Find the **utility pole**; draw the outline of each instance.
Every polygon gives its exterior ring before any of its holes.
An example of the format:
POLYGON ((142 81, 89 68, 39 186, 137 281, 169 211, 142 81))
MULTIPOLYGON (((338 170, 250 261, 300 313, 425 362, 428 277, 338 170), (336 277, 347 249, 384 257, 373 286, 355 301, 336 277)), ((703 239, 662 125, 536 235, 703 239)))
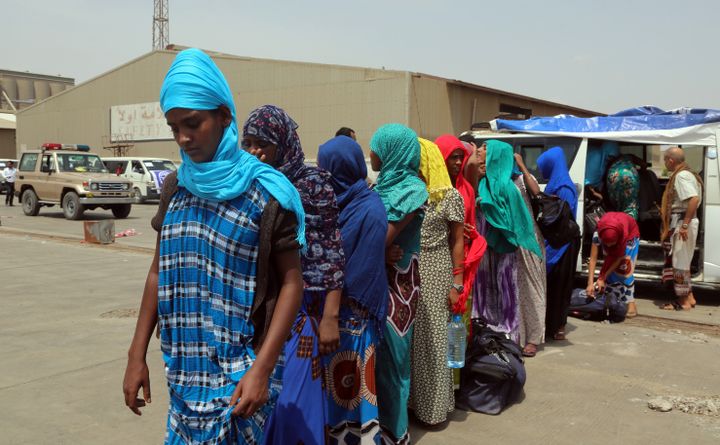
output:
POLYGON ((161 50, 166 48, 169 43, 169 25, 168 4, 168 0, 154 0, 153 29, 153 50, 161 50))

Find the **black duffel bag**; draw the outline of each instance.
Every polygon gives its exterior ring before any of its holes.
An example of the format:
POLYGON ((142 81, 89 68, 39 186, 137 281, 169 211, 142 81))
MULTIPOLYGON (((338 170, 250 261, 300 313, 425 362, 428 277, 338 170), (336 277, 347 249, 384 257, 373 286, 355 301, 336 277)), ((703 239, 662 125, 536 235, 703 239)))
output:
POLYGON ((555 248, 559 248, 570 242, 574 239, 580 237, 580 229, 573 216, 570 207, 567 202, 556 196, 548 195, 542 192, 531 199, 535 220, 543 236, 550 246, 555 248))
POLYGON ((489 414, 499 414, 505 407, 518 399, 522 393, 526 375, 520 347, 505 334, 496 332, 489 328, 480 319, 472 319, 472 338, 467 348, 465 365, 461 372, 461 383, 456 398, 456 408, 467 411, 471 411, 489 414))

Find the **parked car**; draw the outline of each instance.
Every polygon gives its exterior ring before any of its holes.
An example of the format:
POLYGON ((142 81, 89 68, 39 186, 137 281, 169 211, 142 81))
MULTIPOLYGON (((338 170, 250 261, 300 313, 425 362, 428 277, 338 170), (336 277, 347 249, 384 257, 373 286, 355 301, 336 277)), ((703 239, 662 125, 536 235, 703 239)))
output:
POLYGON ((173 171, 178 170, 176 166, 171 160, 158 158, 142 157, 104 157, 102 160, 110 173, 114 173, 118 176, 133 181, 133 195, 136 203, 141 203, 147 200, 154 200, 159 199, 162 183, 166 175, 173 171))
POLYGON ((126 218, 130 213, 134 199, 132 195, 132 182, 109 173, 98 155, 90 152, 90 146, 49 143, 43 145, 41 149, 24 152, 18 166, 18 177, 15 190, 21 202, 24 213, 29 216, 37 216, 41 207, 61 205, 65 218, 72 220, 80 219, 84 211, 99 208, 110 210, 116 218, 126 218))

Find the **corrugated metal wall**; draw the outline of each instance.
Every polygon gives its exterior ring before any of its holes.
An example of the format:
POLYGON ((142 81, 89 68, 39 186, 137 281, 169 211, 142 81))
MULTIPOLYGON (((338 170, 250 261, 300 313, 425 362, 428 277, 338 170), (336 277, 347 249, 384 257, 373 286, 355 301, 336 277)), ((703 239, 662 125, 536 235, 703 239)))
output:
MULTIPOLYGON (((250 111, 260 105, 271 103, 284 108, 300 125, 299 132, 308 160, 314 160, 318 146, 333 136, 338 128, 346 126, 354 129, 362 146, 367 149, 370 137, 377 127, 387 122, 407 123, 406 73, 391 71, 217 56, 213 58, 225 75, 234 93, 239 125, 241 127, 250 111)), ((18 151, 35 148, 47 141, 88 144, 101 154, 110 152, 99 149, 106 141, 109 134, 109 112, 110 106, 157 101, 162 80, 175 55, 173 52, 156 52, 144 56, 39 105, 18 114, 18 151)), ((172 141, 137 142, 129 154, 140 156, 155 156, 179 160, 177 145, 172 141)))
MULTIPOLYGON (((433 139, 440 134, 449 132, 457 134, 469 129, 471 124, 496 117, 502 104, 532 109, 534 115, 573 112, 570 107, 555 107, 542 102, 430 76, 397 71, 244 58, 232 56, 213 56, 234 91, 239 127, 243 124, 249 112, 258 106, 270 103, 284 108, 299 124, 299 133, 308 160, 315 159, 318 146, 333 136, 338 128, 345 126, 355 129, 360 144, 368 151, 369 140, 376 129, 384 123, 397 122, 409 125, 423 137, 433 139)), ((100 154, 111 154, 101 148, 110 138, 110 106, 157 101, 162 80, 176 53, 171 51, 159 51, 145 55, 83 84, 17 114, 17 150, 37 148, 42 142, 80 143, 89 144, 100 154)), ((135 142, 131 155, 160 157, 179 160, 178 150, 174 141, 135 142)), ((36 94, 25 86, 18 86, 18 94, 36 94)))

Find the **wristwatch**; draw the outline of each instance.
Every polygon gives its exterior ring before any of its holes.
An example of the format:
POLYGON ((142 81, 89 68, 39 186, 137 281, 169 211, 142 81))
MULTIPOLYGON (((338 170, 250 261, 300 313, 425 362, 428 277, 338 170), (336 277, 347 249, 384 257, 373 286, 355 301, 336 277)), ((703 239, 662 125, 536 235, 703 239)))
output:
POLYGON ((688 224, 684 223, 681 226, 682 229, 686 229, 688 228, 688 224))
POLYGON ((464 290, 464 285, 460 284, 453 283, 452 286, 452 288, 456 290, 459 294, 462 294, 464 290))

